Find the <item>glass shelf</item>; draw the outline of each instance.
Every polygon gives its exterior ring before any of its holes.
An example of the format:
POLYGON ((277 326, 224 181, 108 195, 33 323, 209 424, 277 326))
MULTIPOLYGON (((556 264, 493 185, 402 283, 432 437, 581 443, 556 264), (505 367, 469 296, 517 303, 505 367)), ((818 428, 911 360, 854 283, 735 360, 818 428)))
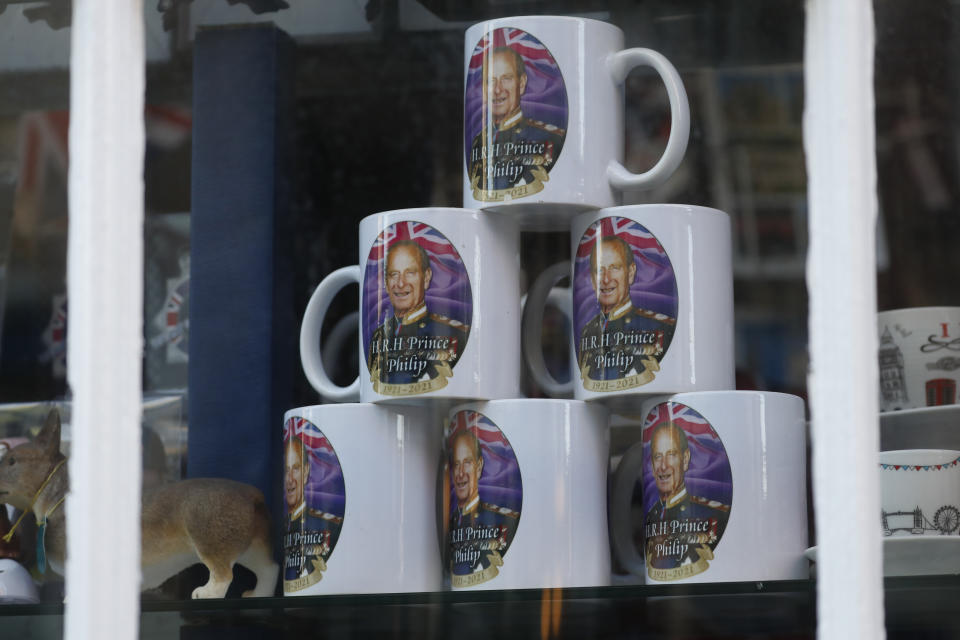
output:
MULTIPOLYGON (((289 597, 206 600, 161 600, 145 597, 142 603, 141 638, 260 638, 315 637, 518 638, 603 638, 708 637, 797 638, 816 636, 816 584, 814 580, 668 585, 637 585, 594 588, 289 597)), ((913 637, 920 631, 935 632, 939 638, 960 635, 960 618, 949 615, 960 596, 960 576, 894 577, 885 580, 888 637, 913 637)), ((19 627, 32 630, 27 637, 61 637, 64 606, 60 604, 0 605, 0 637, 26 637, 7 633, 19 627)))

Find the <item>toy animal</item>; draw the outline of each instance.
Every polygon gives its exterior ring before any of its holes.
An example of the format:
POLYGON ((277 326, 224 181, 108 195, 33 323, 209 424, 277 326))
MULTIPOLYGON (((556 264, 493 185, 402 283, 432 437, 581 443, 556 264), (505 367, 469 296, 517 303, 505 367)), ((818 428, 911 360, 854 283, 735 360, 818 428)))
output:
MULTIPOLYGON (((141 529, 142 589, 150 589, 195 563, 202 562, 210 571, 209 581, 192 592, 192 598, 218 598, 224 596, 233 578, 233 565, 239 563, 253 571, 257 579, 255 588, 242 594, 246 596, 273 596, 279 568, 272 558, 269 517, 262 493, 252 486, 224 479, 190 479, 162 485, 143 495, 141 529)), ((66 534, 65 511, 61 506, 68 489, 66 459, 60 452, 60 421, 58 411, 50 412, 42 429, 34 440, 11 449, 0 461, 0 500, 34 515, 40 528, 45 529, 43 546, 37 550, 38 564, 43 565, 45 557, 54 571, 63 575, 66 555, 66 534)))

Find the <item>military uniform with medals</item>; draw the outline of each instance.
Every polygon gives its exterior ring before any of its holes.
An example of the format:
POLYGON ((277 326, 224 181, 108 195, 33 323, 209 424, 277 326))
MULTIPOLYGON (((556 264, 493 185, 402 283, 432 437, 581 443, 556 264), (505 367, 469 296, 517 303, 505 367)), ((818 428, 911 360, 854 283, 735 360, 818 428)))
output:
POLYGON ((668 534, 648 537, 647 544, 647 561, 650 566, 657 569, 669 569, 700 560, 700 547, 705 544, 711 551, 716 547, 728 521, 730 506, 717 501, 690 495, 684 488, 679 495, 672 497, 665 505, 661 499, 648 512, 645 519, 645 530, 649 530, 651 525, 656 526, 656 523, 667 523, 666 530, 670 531, 670 523, 674 521, 688 522, 707 521, 711 523, 705 532, 668 534), (676 539, 688 544, 685 553, 678 555, 657 555, 650 552, 651 545, 657 541, 676 539))
POLYGON ((565 136, 565 130, 554 125, 524 117, 520 111, 508 118, 490 132, 485 129, 472 140, 470 174, 471 183, 485 190, 503 190, 519 185, 530 184, 535 181, 534 169, 541 168, 548 173, 559 156, 565 136))
POLYGON ((430 313, 424 303, 401 319, 390 317, 373 332, 370 344, 388 344, 389 348, 376 350, 371 347, 368 365, 371 371, 378 370, 380 382, 388 384, 408 384, 436 378, 439 374, 439 367, 445 364, 451 367, 457 362, 463 351, 470 326, 440 314, 430 313), (390 371, 387 360, 391 358, 408 358, 414 356, 426 362, 426 366, 419 375, 414 371, 390 371), (408 348, 407 339, 412 337, 421 338, 449 338, 446 348, 408 348), (394 341, 399 338, 403 340, 404 347, 400 349, 393 349, 394 341))
POLYGON ((579 368, 583 372, 587 366, 587 378, 594 380, 614 380, 641 373, 646 370, 645 356, 662 357, 662 351, 672 338, 677 320, 667 315, 635 307, 629 300, 609 314, 598 313, 584 327, 581 333, 579 368), (658 336, 651 344, 616 344, 615 338, 618 333, 633 335, 642 332, 662 332, 662 338, 658 336), (603 363, 598 367, 596 356, 603 356, 603 363), (608 344, 604 347, 603 334, 608 335, 608 344))
MULTIPOLYGON (((453 533, 460 529, 491 529, 495 527, 499 529, 498 538, 483 538, 477 545, 480 554, 470 562, 458 561, 452 557, 450 572, 454 575, 467 575, 488 568, 491 564, 491 558, 495 552, 501 557, 514 536, 519 521, 520 513, 511 509, 480 501, 478 496, 464 510, 458 509, 450 516, 449 531, 453 533)), ((470 545, 469 541, 464 545, 470 545)))
POLYGON ((287 518, 287 535, 291 537, 291 548, 287 549, 287 557, 292 557, 299 553, 299 557, 284 568, 284 580, 288 581, 310 575, 317 569, 317 559, 325 561, 336 544, 344 518, 315 509, 307 508, 305 501, 300 504, 287 518), (295 534, 304 535, 329 533, 329 537, 320 535, 317 542, 297 543, 292 536, 295 534))

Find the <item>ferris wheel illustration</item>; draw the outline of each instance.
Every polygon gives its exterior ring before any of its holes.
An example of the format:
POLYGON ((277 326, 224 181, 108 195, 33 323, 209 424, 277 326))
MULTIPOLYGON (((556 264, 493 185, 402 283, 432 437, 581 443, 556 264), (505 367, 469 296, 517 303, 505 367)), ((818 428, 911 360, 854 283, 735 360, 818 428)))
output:
POLYGON ((882 511, 882 528, 884 536, 889 536, 898 531, 906 531, 913 535, 922 535, 928 531, 937 531, 942 535, 950 535, 960 529, 960 509, 952 505, 943 505, 937 509, 933 516, 932 521, 925 516, 919 506, 910 511, 882 511))

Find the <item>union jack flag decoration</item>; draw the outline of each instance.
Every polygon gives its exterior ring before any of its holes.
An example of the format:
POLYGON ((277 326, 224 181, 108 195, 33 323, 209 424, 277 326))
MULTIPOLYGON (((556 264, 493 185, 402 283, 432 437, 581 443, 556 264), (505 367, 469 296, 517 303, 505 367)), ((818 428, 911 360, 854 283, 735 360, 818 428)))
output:
POLYGON ((537 39, 528 33, 516 28, 502 28, 485 35, 477 45, 472 54, 468 69, 468 76, 482 72, 483 61, 490 51, 497 48, 508 47, 520 54, 523 59, 528 73, 533 72, 549 77, 560 77, 560 70, 553 57, 544 45, 537 39))
POLYGON ((431 266, 435 261, 450 267, 456 267, 460 262, 460 256, 451 242, 439 231, 427 224, 414 221, 404 221, 389 226, 378 236, 374 242, 368 257, 368 266, 376 267, 384 261, 389 247, 401 240, 412 240, 425 249, 431 259, 431 266))
POLYGON ((472 431, 479 441, 482 448, 492 448, 496 449, 503 448, 510 449, 509 443, 500 429, 481 413, 473 411, 462 411, 457 413, 451 421, 448 428, 448 440, 452 440, 459 432, 472 431))
POLYGON ((304 449, 310 456, 312 460, 316 462, 336 465, 339 469, 339 461, 333 448, 326 436, 322 433, 318 427, 311 422, 301 417, 290 417, 284 425, 283 439, 285 443, 295 436, 302 442, 304 449))
POLYGON ((586 230, 578 247, 577 255, 578 259, 589 257, 594 245, 599 238, 615 236, 624 240, 633 248, 634 254, 657 263, 662 263, 667 257, 665 250, 655 236, 643 226, 629 218, 610 216, 597 221, 586 230))
POLYGON ((643 442, 649 442, 655 427, 661 423, 671 422, 682 429, 688 436, 692 435, 699 436, 707 435, 715 438, 716 434, 708 421, 695 410, 681 403, 664 402, 653 408, 648 414, 644 422, 643 437, 643 442))

